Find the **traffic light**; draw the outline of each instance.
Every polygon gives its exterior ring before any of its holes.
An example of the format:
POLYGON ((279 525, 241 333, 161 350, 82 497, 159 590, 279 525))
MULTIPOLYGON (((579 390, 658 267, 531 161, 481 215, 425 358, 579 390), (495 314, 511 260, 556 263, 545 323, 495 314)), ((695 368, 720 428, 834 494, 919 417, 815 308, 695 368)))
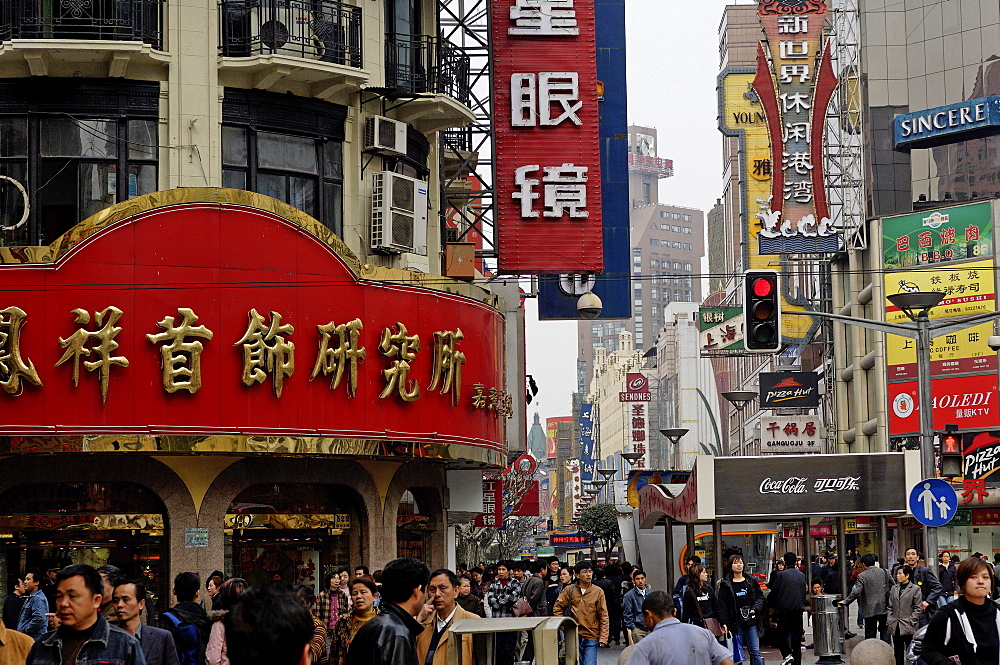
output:
POLYGON ((745 273, 744 280, 745 346, 748 351, 763 352, 778 352, 781 346, 780 301, 779 277, 777 272, 772 270, 750 270, 745 273))
POLYGON ((940 435, 941 476, 953 478, 962 476, 964 472, 963 455, 963 437, 961 433, 955 431, 956 427, 948 425, 945 433, 940 435))

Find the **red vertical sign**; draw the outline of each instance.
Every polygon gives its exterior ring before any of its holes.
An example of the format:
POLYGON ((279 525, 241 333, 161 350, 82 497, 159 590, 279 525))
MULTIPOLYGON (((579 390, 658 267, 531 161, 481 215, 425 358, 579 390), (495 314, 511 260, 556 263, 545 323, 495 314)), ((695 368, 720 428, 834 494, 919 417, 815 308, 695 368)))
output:
POLYGON ((594 0, 491 0, 494 61, 494 114, 499 270, 504 273, 591 273, 603 270, 600 162, 594 0))
POLYGON ((486 478, 483 482, 483 513, 477 516, 475 520, 475 525, 483 527, 498 527, 502 526, 503 520, 503 483, 502 478, 486 478))

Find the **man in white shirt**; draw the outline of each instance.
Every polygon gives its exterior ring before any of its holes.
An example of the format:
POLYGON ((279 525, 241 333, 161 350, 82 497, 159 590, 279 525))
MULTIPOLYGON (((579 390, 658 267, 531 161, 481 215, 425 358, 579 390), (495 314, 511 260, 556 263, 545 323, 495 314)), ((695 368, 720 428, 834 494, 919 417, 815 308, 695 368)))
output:
POLYGON ((633 574, 634 587, 623 596, 623 619, 630 635, 631 643, 634 644, 650 633, 645 628, 643 621, 642 604, 646 596, 653 591, 646 585, 647 579, 643 570, 636 570, 633 574))
POLYGON ((682 623, 675 618, 673 600, 669 594, 655 590, 647 595, 642 604, 644 625, 651 633, 634 647, 626 665, 733 665, 732 656, 715 638, 710 631, 695 625, 682 623))

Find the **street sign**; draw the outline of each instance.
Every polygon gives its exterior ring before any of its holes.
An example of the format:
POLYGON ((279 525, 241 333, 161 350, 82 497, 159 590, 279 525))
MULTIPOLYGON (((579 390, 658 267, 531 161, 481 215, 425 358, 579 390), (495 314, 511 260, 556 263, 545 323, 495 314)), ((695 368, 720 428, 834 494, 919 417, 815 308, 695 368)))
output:
POLYGON ((945 525, 955 516, 958 506, 958 498, 957 494, 950 484, 936 477, 918 482, 911 490, 909 497, 909 509, 917 521, 927 526, 936 527, 945 525))

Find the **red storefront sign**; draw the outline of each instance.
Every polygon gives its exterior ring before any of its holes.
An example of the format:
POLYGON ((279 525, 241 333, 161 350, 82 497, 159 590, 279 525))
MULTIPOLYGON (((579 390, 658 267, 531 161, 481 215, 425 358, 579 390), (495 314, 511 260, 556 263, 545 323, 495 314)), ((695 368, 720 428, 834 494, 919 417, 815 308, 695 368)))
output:
POLYGON ((491 0, 494 62, 494 103, 499 270, 504 273, 591 273, 603 270, 601 192, 594 0, 491 0))
POLYGON ((109 225, 77 226, 62 238, 50 264, 1 265, 0 298, 0 433, 8 435, 269 435, 396 442, 464 445, 502 453, 506 410, 503 371, 503 319, 496 309, 470 298, 387 280, 408 275, 362 266, 332 235, 325 242, 305 228, 273 213, 226 203, 191 203, 155 208, 109 225))
MULTIPOLYGON (((959 429, 1000 428, 1000 406, 998 402, 998 375, 991 373, 986 375, 932 379, 933 413, 933 428, 938 431, 943 431, 946 424, 957 424, 959 429)), ((919 399, 916 381, 889 384, 889 426, 891 435, 919 433, 919 399)))
POLYGON ((974 509, 972 512, 972 526, 1000 526, 1000 509, 974 509))

